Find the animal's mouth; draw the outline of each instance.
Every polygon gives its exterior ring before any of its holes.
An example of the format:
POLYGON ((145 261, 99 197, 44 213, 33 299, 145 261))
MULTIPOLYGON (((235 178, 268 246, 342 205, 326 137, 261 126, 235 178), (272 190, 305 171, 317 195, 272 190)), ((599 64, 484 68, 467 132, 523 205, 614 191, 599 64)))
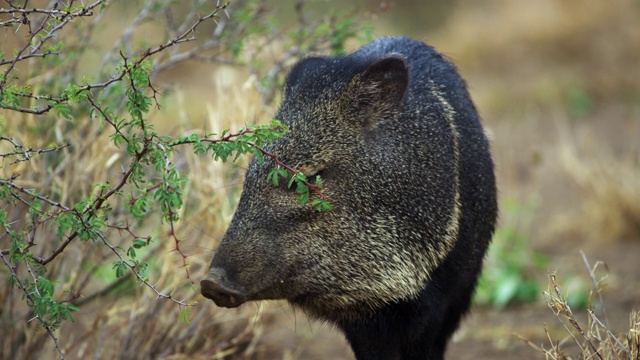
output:
POLYGON ((239 291, 227 287, 210 279, 201 280, 201 294, 205 297, 214 301, 217 306, 228 308, 234 308, 239 306, 247 301, 246 296, 239 291))
POLYGON ((212 300, 218 306, 228 308, 235 308, 248 301, 263 300, 267 300, 284 299, 278 286, 271 284, 257 291, 247 290, 247 288, 239 285, 234 282, 228 280, 226 274, 223 270, 217 269, 211 271, 209 276, 200 282, 201 288, 201 294, 205 297, 212 300))

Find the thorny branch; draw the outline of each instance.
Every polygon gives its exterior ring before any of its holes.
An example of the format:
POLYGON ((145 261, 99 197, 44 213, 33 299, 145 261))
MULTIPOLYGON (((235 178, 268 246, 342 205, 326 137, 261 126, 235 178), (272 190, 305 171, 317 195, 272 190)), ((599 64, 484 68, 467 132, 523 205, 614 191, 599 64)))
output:
MULTIPOLYGON (((263 155, 269 157, 275 162, 277 167, 285 169, 293 176, 299 173, 300 171, 294 167, 286 164, 278 158, 277 154, 266 151, 263 147, 259 146, 255 143, 250 141, 245 141, 246 144, 258 151, 263 155)), ((245 134, 250 134, 256 132, 252 129, 248 128, 235 133, 230 133, 216 139, 208 138, 201 138, 199 142, 204 142, 214 144, 233 141, 245 134)), ((316 184, 308 181, 302 181, 302 183, 314 192, 320 199, 329 201, 329 199, 316 184)), ((172 146, 195 143, 195 141, 186 140, 175 142, 172 146)), ((281 131, 282 127, 276 127, 268 128, 265 130, 274 131, 281 131)))
MULTIPOLYGON (((133 164, 138 162, 151 151, 151 145, 161 149, 165 152, 166 168, 170 167, 169 156, 160 142, 154 142, 150 138, 144 140, 144 147, 135 154, 128 169, 124 170, 117 184, 98 194, 92 202, 83 211, 79 211, 22 186, 17 183, 18 173, 0 180, 0 185, 6 188, 7 194, 28 207, 35 201, 51 206, 54 210, 41 217, 32 216, 31 230, 25 234, 28 238, 24 246, 20 246, 16 255, 25 256, 40 265, 47 265, 66 250, 69 245, 79 238, 79 231, 89 231, 92 226, 88 223, 106 203, 126 186, 133 173, 133 164), (48 256, 41 257, 31 253, 30 248, 35 245, 35 232, 37 228, 64 212, 71 213, 79 221, 81 229, 69 233, 48 256)), ((65 95, 59 97, 30 93, 27 87, 15 90, 6 88, 11 74, 19 62, 32 58, 42 58, 61 54, 58 50, 43 49, 44 44, 51 40, 54 35, 77 17, 94 15, 92 10, 107 2, 103 0, 70 11, 56 9, 58 1, 52 1, 48 9, 34 8, 27 8, 27 1, 17 7, 9 0, 10 9, 0 9, 0 15, 10 15, 11 20, 0 22, 0 26, 26 27, 27 36, 25 45, 16 49, 10 59, 0 59, 0 66, 5 67, 0 74, 0 95, 6 90, 14 97, 48 102, 43 106, 34 108, 19 105, 15 102, 8 103, 0 98, 0 108, 29 114, 40 115, 54 109, 55 105, 68 102, 69 98, 65 95)), ((228 4, 219 4, 205 16, 199 16, 189 27, 184 27, 182 32, 170 40, 155 47, 149 48, 130 62, 128 57, 121 53, 124 65, 117 74, 102 82, 86 84, 78 88, 76 95, 86 91, 88 103, 123 140, 129 141, 116 121, 111 119, 105 108, 96 100, 92 90, 103 89, 122 80, 147 59, 173 46, 194 40, 194 34, 198 26, 204 22, 216 18, 218 13, 225 10, 228 4)), ((21 162, 29 162, 35 156, 69 147, 68 143, 47 148, 37 149, 23 146, 19 141, 10 137, 0 136, 0 141, 9 144, 14 149, 0 153, 0 159, 16 159, 8 166, 21 162)), ((95 236, 116 255, 121 263, 127 266, 142 283, 154 291, 159 298, 166 298, 182 306, 190 306, 185 301, 174 298, 172 294, 164 294, 139 273, 136 263, 128 262, 118 248, 110 243, 102 232, 93 232, 95 236)), ((27 287, 19 277, 15 265, 7 258, 12 252, 8 249, 1 249, 0 256, 27 300, 33 305, 34 300, 27 287)), ((64 359, 64 353, 52 328, 42 319, 38 318, 52 339, 59 353, 60 359, 64 359)), ((176 250, 181 254, 188 279, 192 282, 186 262, 187 256, 180 248, 180 243, 171 220, 171 233, 176 243, 176 250)), ((24 261, 28 272, 33 276, 34 283, 39 280, 31 270, 29 261, 24 261)), ((150 82, 145 85, 153 91, 153 98, 157 104, 156 96, 158 92, 150 82)), ((106 223, 107 228, 124 230, 117 225, 106 223)), ((89 35, 85 35, 82 42, 86 46, 89 35)), ((175 215, 170 208, 169 213, 170 218, 175 215)), ((4 237, 12 230, 7 227, 4 237)), ((132 234, 128 226, 125 230, 132 234)))
POLYGON ((103 243, 118 257, 121 262, 131 269, 132 273, 134 273, 137 279, 149 288, 153 290, 156 294, 158 298, 165 298, 170 300, 180 305, 184 306, 188 306, 190 305, 183 300, 179 300, 173 297, 172 294, 165 294, 161 292, 152 284, 145 278, 141 276, 139 272, 136 269, 136 265, 128 262, 117 249, 116 247, 109 243, 105 236, 99 233, 98 236, 103 243))
MULTIPOLYGON (((293 175, 300 173, 296 168, 288 165, 283 162, 278 158, 276 154, 268 152, 262 148, 251 142, 247 142, 247 144, 253 147, 259 151, 264 155, 274 160, 277 166, 286 170, 293 175)), ((320 199, 325 200, 329 200, 328 196, 322 192, 322 191, 316 184, 306 181, 302 181, 302 183, 314 191, 320 199)))
MULTIPOLYGON (((0 14, 5 13, 14 16, 11 20, 5 23, 0 23, 0 26, 6 26, 15 23, 18 18, 20 23, 28 27, 28 32, 30 36, 23 47, 16 52, 14 58, 0 63, 0 65, 4 65, 9 64, 9 67, 5 70, 0 82, 0 92, 4 89, 9 78, 9 74, 14 68, 17 63, 23 59, 36 56, 44 44, 52 38, 56 33, 70 22, 77 17, 93 15, 93 9, 107 1, 105 0, 98 0, 92 4, 80 7, 74 12, 62 11, 55 9, 26 9, 27 3, 26 1, 23 8, 19 8, 12 5, 12 9, 0 9, 0 14), (40 21, 40 24, 35 24, 35 31, 32 26, 32 22, 28 16, 32 14, 41 14, 46 17, 40 21), (50 29, 45 29, 52 17, 60 23, 50 29), (14 15, 19 13, 20 17, 14 15), (43 31, 44 35, 40 35, 43 31)), ((48 55, 46 51, 42 56, 48 55)))
MULTIPOLYGON (((134 63, 128 66, 123 66, 122 70, 116 75, 105 81, 100 83, 87 84, 77 89, 77 94, 87 91, 106 88, 110 85, 120 81, 129 73, 132 68, 137 68, 148 58, 167 49, 176 45, 195 40, 196 36, 191 36, 202 23, 212 19, 216 19, 219 13, 228 7, 229 3, 222 4, 218 3, 213 11, 204 16, 200 17, 188 28, 180 35, 154 48, 149 48, 138 57, 134 63)), ((30 51, 27 56, 29 57, 38 56, 42 57, 49 54, 34 55, 41 48, 45 41, 53 37, 53 33, 61 28, 77 16, 88 16, 94 14, 89 11, 97 6, 102 4, 106 0, 100 0, 93 4, 76 13, 69 13, 59 25, 55 27, 35 46, 30 51)), ((5 88, 8 75, 13 69, 16 63, 27 58, 22 55, 28 47, 28 44, 18 51, 18 56, 12 59, 0 62, 0 65, 10 64, 1 78, 0 85, 0 93, 5 88)), ((10 105, 0 105, 0 107, 20 112, 40 115, 48 112, 54 107, 50 104, 38 109, 32 109, 10 105)), ((57 98, 51 97, 45 99, 58 103, 63 103, 69 100, 66 96, 57 98)), ((30 30, 32 41, 37 33, 43 31, 46 21, 43 21, 41 27, 34 32, 30 30)), ((18 92, 14 95, 34 98, 36 95, 18 92)), ((125 64, 127 58, 121 51, 120 54, 125 60, 125 64)), ((25 12, 30 14, 30 9, 25 12)))
MULTIPOLYGON (((182 240, 178 238, 174 225, 174 219, 176 219, 176 214, 172 208, 167 209, 168 213, 168 220, 170 228, 169 235, 173 238, 175 245, 174 251, 175 251, 181 256, 182 260, 182 266, 185 270, 187 279, 193 284, 195 283, 191 276, 187 262, 188 255, 186 255, 180 247, 180 243, 182 240)), ((165 174, 168 178, 170 176, 171 168, 171 161, 168 153, 166 148, 162 144, 158 142, 154 142, 155 145, 162 150, 164 159, 165 166, 164 168, 165 174)), ((172 192, 178 191, 178 189, 166 189, 172 192)), ((169 186, 167 183, 165 186, 169 186)))
MULTIPOLYGON (((65 211, 69 211, 68 207, 58 202, 52 200, 45 196, 39 194, 34 191, 30 190, 18 185, 12 182, 19 176, 15 175, 7 179, 0 179, 0 184, 3 184, 16 190, 20 193, 24 194, 55 207, 58 207, 65 211)), ((30 204, 25 200, 18 196, 17 195, 17 199, 28 205, 30 204)))
MULTIPOLYGON (((85 85, 79 89, 78 93, 106 87, 121 80, 134 68, 138 67, 147 58, 177 44, 196 39, 188 36, 203 22, 216 17, 218 13, 227 7, 228 3, 217 5, 214 11, 203 17, 199 17, 196 22, 177 37, 155 48, 151 48, 146 51, 131 65, 127 65, 127 58, 122 54, 125 65, 119 75, 102 83, 85 85)), ((97 198, 89 209, 97 210, 101 208, 105 201, 113 196, 126 185, 133 171, 131 167, 121 175, 122 176, 118 184, 102 195, 97 198)), ((5 184, 14 189, 35 199, 42 201, 66 211, 71 210, 62 204, 52 201, 46 197, 24 188, 14 183, 13 178, 8 180, 0 179, 0 184, 5 184)), ((23 147, 10 138, 0 136, 0 140, 10 141, 17 150, 11 153, 0 154, 0 157, 22 154, 24 158, 15 161, 30 161, 30 153, 40 154, 48 151, 52 151, 56 149, 36 150, 29 149, 17 151, 23 147)), ((77 238, 78 233, 72 233, 46 259, 33 256, 36 261, 42 265, 46 265, 58 256, 71 242, 77 238)), ((95 109, 100 112, 104 120, 126 141, 128 137, 124 135, 114 121, 106 114, 104 109, 89 95, 88 100, 95 109)), ((86 9, 93 9, 103 1, 99 1, 76 13, 64 12, 65 17, 74 16, 85 16, 90 14, 86 9)), ((43 13, 57 15, 61 13, 54 10, 50 12, 40 11, 33 11, 22 9, 10 9, 4 12, 12 12, 25 14, 34 13, 43 13)), ((41 114, 51 109, 51 104, 42 109, 36 110, 6 107, 11 110, 41 114)), ((136 156, 132 163, 139 161, 149 150, 146 145, 136 156)), ((69 100, 64 98, 48 98, 53 101, 62 102, 69 100)), ((59 149, 70 145, 65 144, 56 148, 59 149)), ((154 88, 154 98, 157 91, 154 88)), ((30 94, 22 94, 26 96, 33 96, 30 94)), ((3 253, 8 253, 8 250, 3 250, 3 253)), ((28 203, 18 197, 22 202, 28 203)), ((184 258, 184 253, 179 252, 184 258)), ((11 70, 11 66, 5 73, 11 70)), ((1 88, 5 84, 0 84, 1 88)))
POLYGON ((57 151, 63 148, 69 147, 71 145, 69 143, 45 149, 35 149, 31 148, 25 149, 21 144, 17 143, 14 139, 2 136, 0 136, 0 141, 4 140, 5 141, 9 142, 13 145, 15 150, 12 152, 0 154, 0 158, 7 158, 15 156, 22 156, 22 158, 18 158, 13 162, 8 165, 12 165, 16 163, 26 161, 30 161, 32 154, 40 155, 44 153, 57 151))
MULTIPOLYGON (((24 293, 26 298, 32 304, 34 303, 34 299, 25 285, 20 279, 16 272, 16 267, 9 261, 5 258, 5 254, 2 252, 0 252, 0 257, 4 263, 7 268, 9 268, 12 277, 17 284, 24 293)), ((37 316, 38 320, 45 329, 54 342, 56 348, 59 354, 61 360, 65 359, 64 358, 64 352, 53 330, 47 322, 37 316)), ((31 269, 29 268, 29 273, 34 277, 34 281, 37 281, 31 269)), ((37 286, 34 286, 34 291, 38 292, 37 286)))

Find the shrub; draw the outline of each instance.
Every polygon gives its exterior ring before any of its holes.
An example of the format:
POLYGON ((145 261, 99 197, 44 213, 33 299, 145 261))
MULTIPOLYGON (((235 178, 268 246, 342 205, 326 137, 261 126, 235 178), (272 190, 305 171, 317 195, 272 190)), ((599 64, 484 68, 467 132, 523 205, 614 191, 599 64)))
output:
POLYGON ((179 308, 178 318, 187 323, 201 319, 205 306, 193 315, 195 290, 187 239, 182 226, 190 183, 182 165, 186 156, 178 150, 188 148, 194 154, 225 162, 246 154, 272 157, 282 166, 270 177, 295 182, 302 202, 310 198, 321 211, 329 208, 317 184, 308 183, 295 167, 280 162, 275 155, 262 150, 262 145, 282 135, 286 128, 275 120, 266 125, 249 124, 236 131, 200 132, 177 135, 157 130, 161 126, 152 120, 161 111, 163 89, 155 83, 156 76, 190 59, 247 68, 257 76, 264 101, 270 102, 285 66, 310 51, 344 51, 344 42, 362 32, 350 15, 309 19, 302 0, 295 7, 300 21, 286 29, 278 29, 264 1, 238 1, 231 3, 204 1, 145 0, 127 3, 126 9, 102 0, 81 3, 70 1, 51 2, 47 7, 37 8, 27 1, 8 1, 0 11, 0 28, 3 36, 0 58, 0 251, 2 273, 10 286, 0 291, 2 326, 0 358, 37 358, 46 339, 52 340, 61 359, 71 349, 84 357, 89 343, 95 357, 108 356, 151 358, 164 354, 189 353, 206 347, 210 353, 228 353, 250 345, 251 331, 236 329, 223 336, 208 323, 200 322, 200 327, 177 328, 165 319, 151 321, 158 311, 165 311, 166 301, 136 308, 106 308, 89 324, 83 324, 83 336, 62 332, 58 329, 82 314, 81 307, 102 308, 94 300, 107 297, 112 304, 122 299, 140 299, 139 307, 152 298, 169 300, 179 308), (105 19, 129 23, 120 30, 108 25, 105 19), (128 310, 128 327, 115 318, 128 310), (184 339, 200 331, 206 338, 194 337, 191 342, 184 339), (119 34, 112 43, 104 43, 117 29, 119 34), (138 293, 136 283, 148 288, 148 293, 138 293), (274 47, 288 52, 265 51, 274 47), (115 329, 106 338, 105 329, 115 329), (179 272, 181 281, 173 281, 179 272))

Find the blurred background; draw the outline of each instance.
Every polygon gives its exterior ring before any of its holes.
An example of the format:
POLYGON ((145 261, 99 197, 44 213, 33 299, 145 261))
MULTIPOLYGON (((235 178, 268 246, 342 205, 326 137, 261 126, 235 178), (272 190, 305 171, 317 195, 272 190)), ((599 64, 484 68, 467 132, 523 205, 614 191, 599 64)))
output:
MULTIPOLYGON (((455 63, 468 86, 491 140, 500 194, 500 221, 473 309, 451 341, 448 359, 543 359, 545 355, 525 342, 550 347, 549 338, 562 343, 570 337, 544 300, 550 272, 555 272, 576 318, 589 328, 587 306, 591 303, 600 315, 604 307, 613 334, 628 333, 630 313, 640 306, 640 45, 640 1, 633 0, 445 1, 395 0, 307 1, 305 15, 310 19, 336 14, 365 25, 363 34, 346 41, 345 51, 353 51, 369 39, 390 35, 407 36, 427 42, 455 63), (591 302, 592 279, 604 277, 603 302, 591 302), (602 260, 591 275, 584 262, 581 250, 591 266, 602 260)), ((115 281, 109 265, 96 269, 75 322, 63 324, 60 338, 68 358, 261 359, 353 359, 351 351, 340 333, 329 325, 309 321, 304 314, 280 302, 251 303, 234 310, 220 309, 200 296, 197 286, 187 286, 180 258, 171 256, 172 242, 154 248, 151 263, 162 290, 182 289, 188 301, 197 301, 187 325, 177 320, 180 309, 140 286, 120 283, 101 291, 115 281)), ((153 84, 161 89, 163 106, 149 117, 159 131, 177 136, 197 131, 218 132, 243 126, 247 122, 267 124, 277 107, 277 101, 268 101, 255 63, 241 66, 191 59, 158 72, 153 84)), ((191 277, 203 278, 214 250, 232 216, 239 195, 246 158, 229 165, 184 153, 179 154, 180 168, 190 177, 179 233, 189 257, 191 277)), ((137 16, 141 2, 112 2, 93 47, 108 50, 137 16)), ((22 346, 21 357, 55 358, 42 333, 20 323, 5 325, 2 342, 22 346)), ((278 27, 299 20, 295 1, 260 2, 278 27)), ((116 150, 106 141, 96 141, 84 147, 93 164, 106 164, 116 150)), ((161 41, 152 23, 138 29, 131 41, 161 41)), ((85 254, 81 248, 68 251, 60 266, 63 271, 85 254)), ((73 178, 61 178, 60 183, 78 183, 89 169, 75 169, 73 178)), ((78 65, 87 69, 96 68, 100 54, 78 65)), ((117 174, 117 169, 106 166, 100 174, 117 174)), ((269 51, 287 54, 286 44, 269 51)), ((283 61, 278 71, 284 71, 293 61, 283 61)), ((5 35, 3 48, 15 40, 5 35)), ((568 351, 576 351, 576 344, 567 343, 568 351)), ((140 228, 153 229, 157 224, 144 224, 140 228)), ((7 294, 0 298, 8 309, 7 294)), ((80 144, 86 133, 73 139, 80 144)))

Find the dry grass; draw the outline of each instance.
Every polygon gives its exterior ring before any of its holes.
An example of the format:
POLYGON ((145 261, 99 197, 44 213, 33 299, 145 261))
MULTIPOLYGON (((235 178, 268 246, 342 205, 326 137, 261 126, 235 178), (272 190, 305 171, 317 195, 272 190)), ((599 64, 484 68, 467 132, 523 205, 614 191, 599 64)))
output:
POLYGON ((614 154, 612 149, 602 142, 597 141, 591 147, 583 145, 565 130, 559 145, 559 164, 568 178, 577 188, 582 199, 580 208, 558 216, 553 225, 556 231, 570 233, 579 237, 597 241, 602 239, 609 240, 640 240, 640 180, 640 149, 637 144, 624 150, 622 154, 614 154))
POLYGON ((636 20, 640 14, 638 3, 631 0, 615 0, 611 2, 603 2, 595 0, 544 0, 533 2, 511 2, 499 0, 490 0, 479 2, 466 2, 455 7, 450 19, 428 40, 454 59, 472 86, 472 95, 483 112, 519 111, 532 105, 553 106, 566 101, 577 88, 585 90, 598 100, 614 102, 638 100, 638 86, 635 75, 640 71, 640 52, 638 47, 633 45, 640 42, 640 26, 636 20))
POLYGON ((549 284, 548 289, 545 293, 546 302, 566 332, 564 340, 556 340, 545 324, 544 330, 549 341, 549 347, 539 346, 526 339, 522 339, 529 345, 544 355, 545 359, 562 360, 585 359, 603 359, 636 360, 640 359, 640 311, 631 311, 629 330, 623 334, 616 334, 609 324, 602 294, 602 290, 606 283, 607 273, 598 278, 599 267, 607 268, 605 264, 599 262, 592 268, 587 261, 586 256, 582 253, 584 261, 594 285, 589 297, 588 314, 586 326, 577 319, 567 302, 567 295, 563 293, 555 272, 549 274, 549 284))
POLYGON ((640 89, 635 74, 640 72, 640 48, 634 45, 640 41, 640 24, 636 20, 640 14, 639 3, 627 0, 616 0, 610 3, 594 1, 548 0, 526 3, 492 0, 456 6, 447 22, 427 39, 455 61, 468 81, 472 95, 488 127, 493 131, 498 180, 501 193, 507 195, 536 193, 542 197, 541 215, 535 220, 534 242, 568 237, 578 242, 586 240, 592 243, 621 239, 634 241, 640 238, 640 177, 639 119, 640 89), (575 132, 586 128, 591 132, 586 136, 575 132), (561 128, 569 123, 573 128, 561 128))
MULTIPOLYGON (((74 314, 76 321, 63 324, 58 337, 68 359, 205 359, 263 358, 264 349, 258 343, 263 331, 265 312, 262 307, 248 306, 239 311, 220 310, 200 297, 198 280, 205 276, 213 251, 234 211, 247 159, 241 159, 235 164, 221 164, 207 157, 197 157, 186 147, 178 155, 179 168, 190 178, 176 233, 183 241, 181 247, 189 256, 187 260, 193 283, 189 281, 182 266, 182 257, 174 252, 175 244, 164 226, 150 222, 132 226, 133 231, 152 234, 152 248, 143 255, 150 266, 150 280, 161 291, 193 304, 188 326, 179 320, 180 308, 172 302, 156 298, 155 294, 129 277, 116 279, 111 268, 113 254, 101 245, 90 242, 74 243, 48 269, 48 277, 59 282, 55 289, 60 301, 77 296, 74 302, 82 309, 74 314)), ((90 184, 116 179, 120 171, 120 163, 127 160, 122 150, 114 147, 106 134, 100 132, 95 124, 85 121, 81 128, 71 129, 65 120, 56 120, 49 124, 42 124, 42 119, 26 117, 20 121, 7 122, 6 133, 20 134, 21 142, 40 145, 44 139, 54 139, 63 133, 72 146, 50 157, 42 156, 21 164, 21 184, 28 188, 42 189, 42 184, 50 184, 49 195, 62 203, 72 203, 90 191, 90 184)), ((160 130, 175 136, 195 132, 235 129, 251 121, 269 119, 268 112, 260 103, 259 94, 242 84, 247 75, 224 69, 202 81, 209 83, 208 102, 198 103, 202 98, 192 97, 178 89, 165 99, 174 106, 150 115, 151 122, 160 130), (208 110, 199 116, 187 111, 195 107, 208 110)), ((51 358, 55 352, 48 335, 33 322, 28 322, 30 311, 19 298, 20 294, 5 287, 0 290, 0 301, 3 319, 0 325, 0 358, 51 358)), ((107 234, 111 242, 126 248, 131 239, 112 231, 107 234)), ((37 251, 46 254, 55 246, 44 236, 38 243, 37 251)), ((24 209, 11 208, 9 216, 16 220, 25 221, 24 209)), ((113 213, 110 220, 117 224, 124 214, 113 213)), ((114 209, 123 208, 122 204, 112 203, 114 209)))

